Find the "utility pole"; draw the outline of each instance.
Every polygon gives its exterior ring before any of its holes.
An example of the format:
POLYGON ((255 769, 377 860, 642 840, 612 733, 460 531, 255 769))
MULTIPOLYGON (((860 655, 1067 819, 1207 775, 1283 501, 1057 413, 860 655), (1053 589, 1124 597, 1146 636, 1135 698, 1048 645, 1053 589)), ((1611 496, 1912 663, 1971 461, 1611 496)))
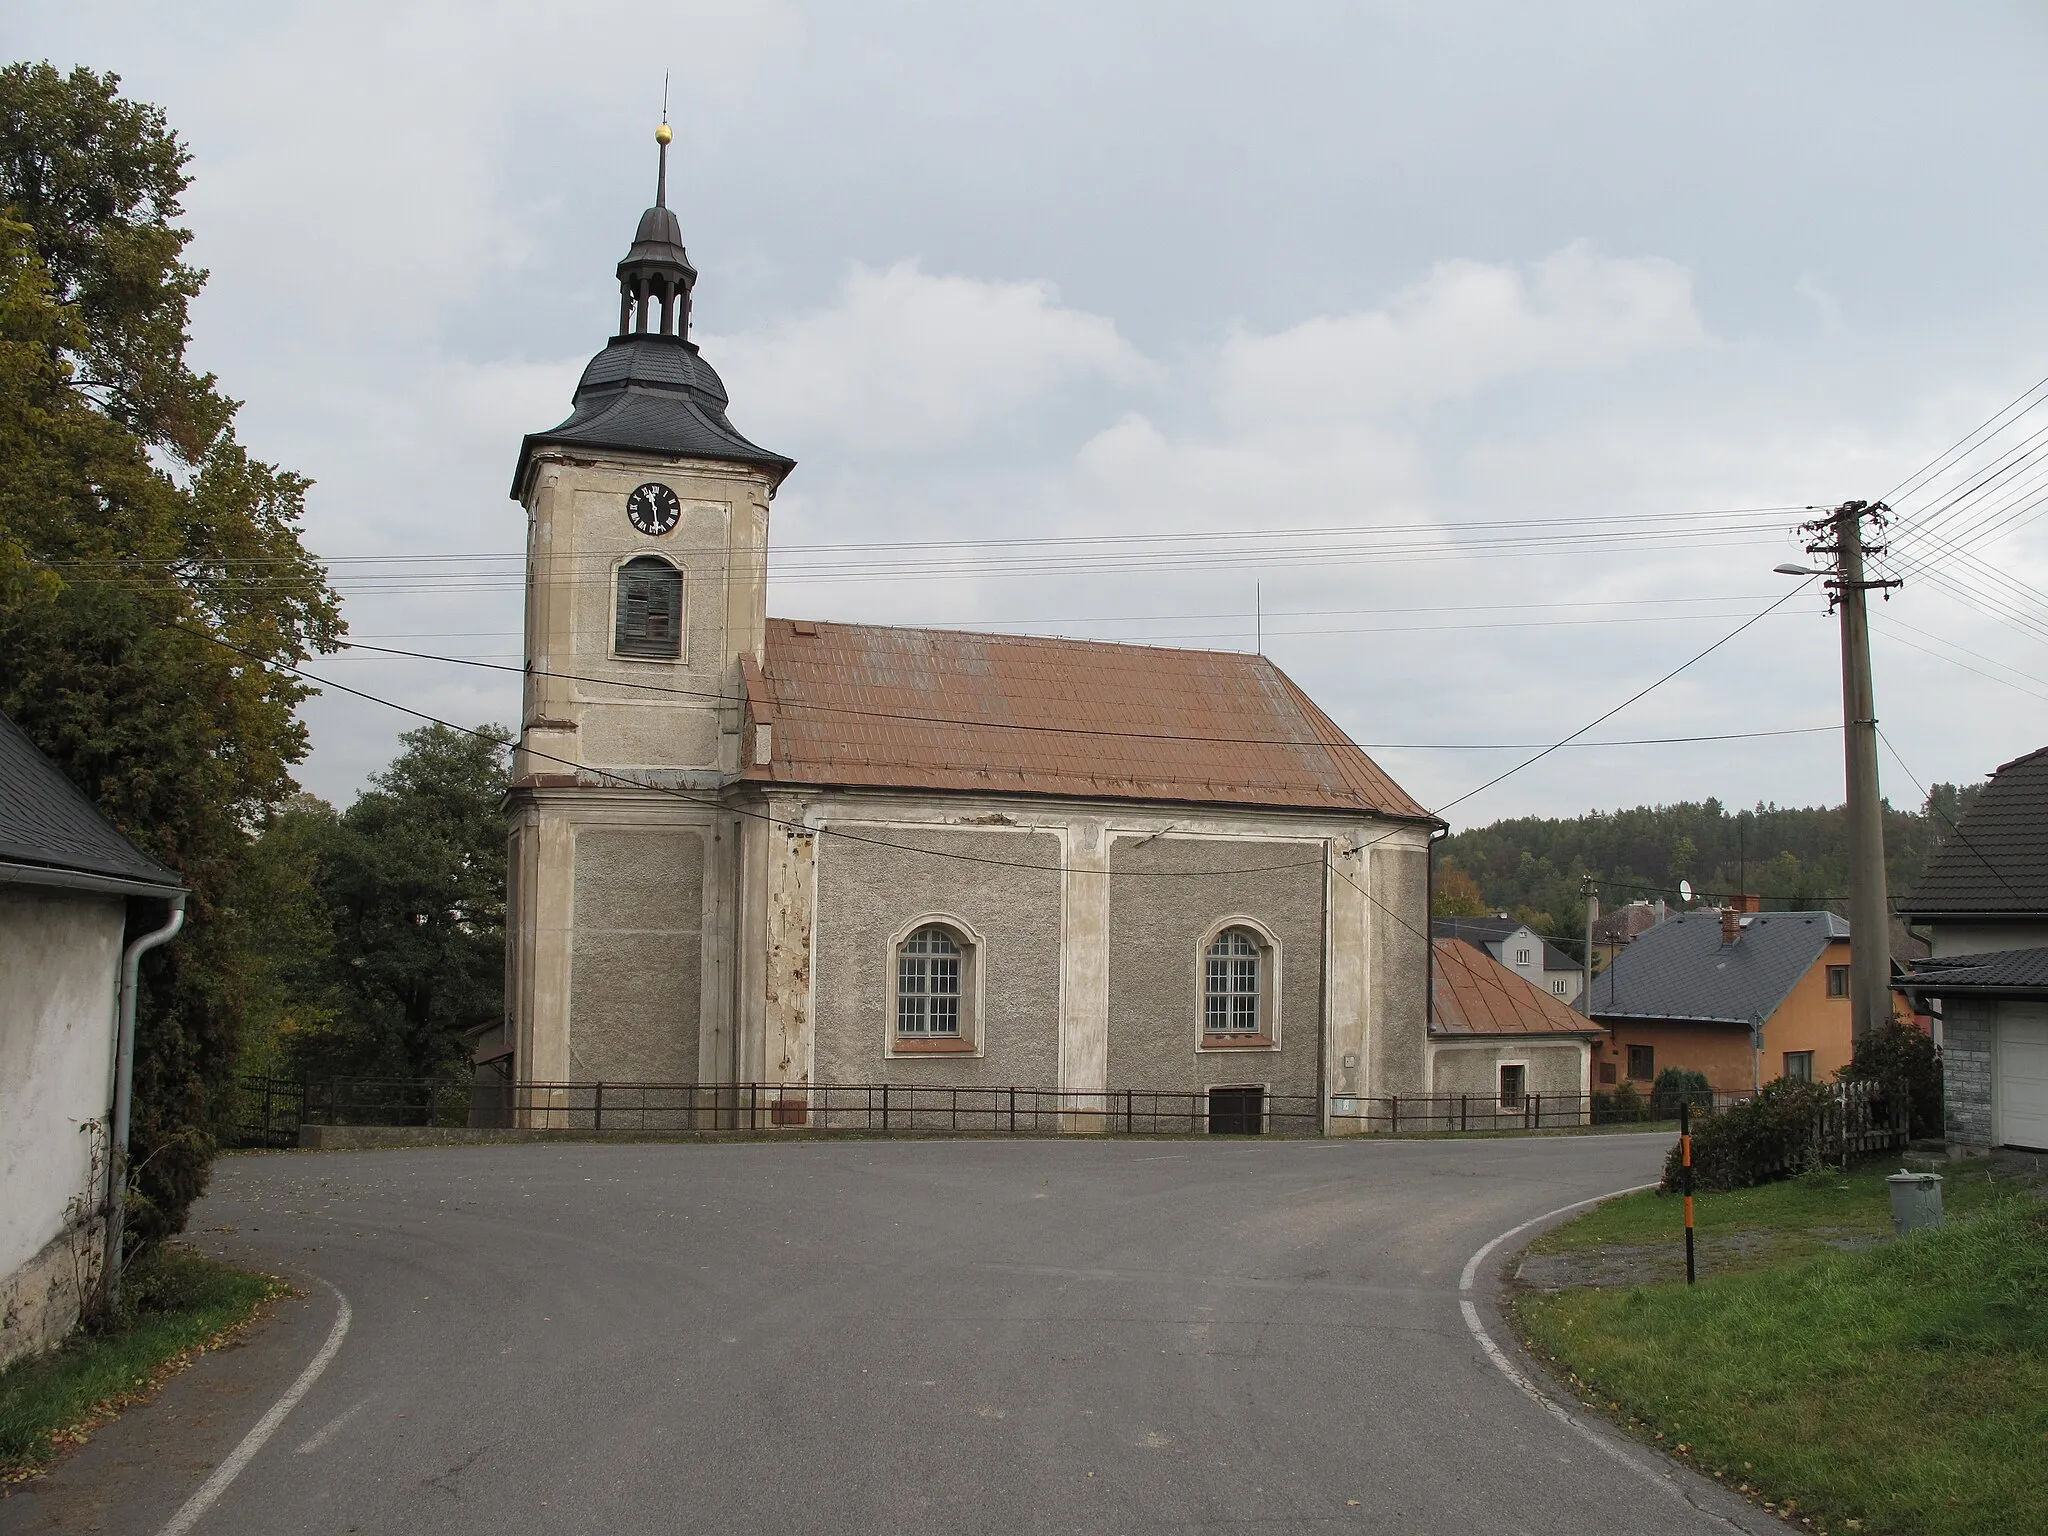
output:
POLYGON ((1585 931, 1583 1011, 1590 1020, 1594 965, 1593 956, 1594 929, 1600 913, 1595 878, 1589 873, 1582 877, 1582 891, 1585 902, 1585 931))
POLYGON ((1826 517, 1804 525, 1815 538, 1807 547, 1809 554, 1833 556, 1834 569, 1828 582, 1832 609, 1839 612, 1843 685, 1846 800, 1850 845, 1851 1006, 1853 1036, 1858 1039, 1890 1019, 1889 918, 1877 749, 1877 726, 1871 670, 1866 593, 1900 586, 1898 579, 1865 579, 1864 554, 1884 552, 1884 545, 1865 546, 1862 525, 1867 516, 1881 532, 1890 510, 1883 504, 1848 500, 1826 517))

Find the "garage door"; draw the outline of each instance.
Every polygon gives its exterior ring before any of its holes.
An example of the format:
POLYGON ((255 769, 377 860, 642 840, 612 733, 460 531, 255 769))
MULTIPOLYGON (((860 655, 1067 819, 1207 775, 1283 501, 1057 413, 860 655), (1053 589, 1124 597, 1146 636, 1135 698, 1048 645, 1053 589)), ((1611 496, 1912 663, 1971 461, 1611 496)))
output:
POLYGON ((2003 1144, 2048 1151, 2048 1005, 2006 1003, 2000 1008, 1996 1072, 1998 1137, 2003 1144))

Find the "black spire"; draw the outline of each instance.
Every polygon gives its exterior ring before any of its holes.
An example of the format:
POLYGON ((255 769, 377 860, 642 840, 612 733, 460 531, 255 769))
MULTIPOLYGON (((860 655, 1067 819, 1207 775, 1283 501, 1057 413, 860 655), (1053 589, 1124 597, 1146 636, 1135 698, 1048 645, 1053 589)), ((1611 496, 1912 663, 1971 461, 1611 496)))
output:
POLYGON ((697 274, 686 253, 677 217, 666 205, 666 160, 672 132, 665 120, 657 128, 658 158, 656 203, 642 214, 631 249, 617 267, 621 296, 619 335, 661 336, 687 340, 692 292, 697 274))
POLYGON ((511 493, 521 498, 536 454, 549 449, 620 450, 672 459, 696 459, 750 466, 766 472, 773 488, 792 470, 795 461, 750 442, 735 430, 727 416, 728 397, 720 378, 687 336, 692 292, 698 274, 689 262, 676 216, 666 205, 666 150, 672 136, 665 120, 655 134, 661 149, 655 203, 641 217, 631 249, 617 267, 621 291, 620 330, 586 368, 576 388, 572 416, 550 430, 525 437, 511 493))

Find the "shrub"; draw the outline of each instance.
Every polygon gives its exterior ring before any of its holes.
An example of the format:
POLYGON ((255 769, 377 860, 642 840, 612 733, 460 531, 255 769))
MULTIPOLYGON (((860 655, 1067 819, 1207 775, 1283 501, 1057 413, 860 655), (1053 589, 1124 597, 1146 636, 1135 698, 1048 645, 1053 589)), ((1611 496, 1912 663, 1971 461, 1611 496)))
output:
MULTIPOLYGON (((1782 1078, 1765 1086, 1753 1101, 1724 1110, 1694 1116, 1692 1131, 1694 1184, 1701 1191, 1723 1191, 1751 1187, 1815 1168, 1821 1160, 1817 1131, 1829 1100, 1826 1086, 1782 1078)), ((1680 1148, 1675 1144, 1667 1158, 1662 1187, 1667 1192, 1680 1189, 1680 1148)))
POLYGON ((1699 1071, 1667 1066, 1655 1079, 1650 1098, 1652 1117, 1659 1120, 1677 1119, 1681 1101, 1689 1101, 1697 1107, 1710 1107, 1713 1101, 1713 1092, 1707 1077, 1699 1071))
POLYGON ((1862 1036, 1855 1044, 1852 1061, 1837 1074, 1840 1081, 1868 1080, 1904 1084, 1911 1099, 1911 1136, 1918 1137, 1940 1135, 1943 1129, 1943 1070, 1940 1052, 1930 1036, 1911 1024, 1894 1019, 1862 1036))
POLYGON ((1592 1121, 1596 1124, 1638 1122, 1647 1118, 1646 1108, 1632 1081, 1624 1081, 1611 1091, 1594 1093, 1592 1100, 1592 1121))

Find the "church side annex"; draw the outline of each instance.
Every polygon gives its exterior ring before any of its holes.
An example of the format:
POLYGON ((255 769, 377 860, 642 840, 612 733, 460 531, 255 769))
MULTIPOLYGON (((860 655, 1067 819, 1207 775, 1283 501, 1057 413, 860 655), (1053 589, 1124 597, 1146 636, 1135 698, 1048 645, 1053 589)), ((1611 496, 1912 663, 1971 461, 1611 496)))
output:
POLYGON ((1257 1129, 1275 1097, 1305 1095, 1336 1132, 1363 1097, 1428 1094, 1428 840, 1440 825, 1263 656, 766 617, 770 505, 795 462, 738 434, 722 383, 689 336, 696 274, 666 199, 666 124, 656 198, 619 266, 620 330, 584 370, 568 420, 523 440, 511 492, 528 513, 525 692, 512 791, 507 1067, 518 1084, 773 1084, 776 1124, 804 1125, 821 1084, 1002 1085, 1061 1090, 1075 1105, 1124 1089, 1227 1093, 1237 1128, 1257 1129))

